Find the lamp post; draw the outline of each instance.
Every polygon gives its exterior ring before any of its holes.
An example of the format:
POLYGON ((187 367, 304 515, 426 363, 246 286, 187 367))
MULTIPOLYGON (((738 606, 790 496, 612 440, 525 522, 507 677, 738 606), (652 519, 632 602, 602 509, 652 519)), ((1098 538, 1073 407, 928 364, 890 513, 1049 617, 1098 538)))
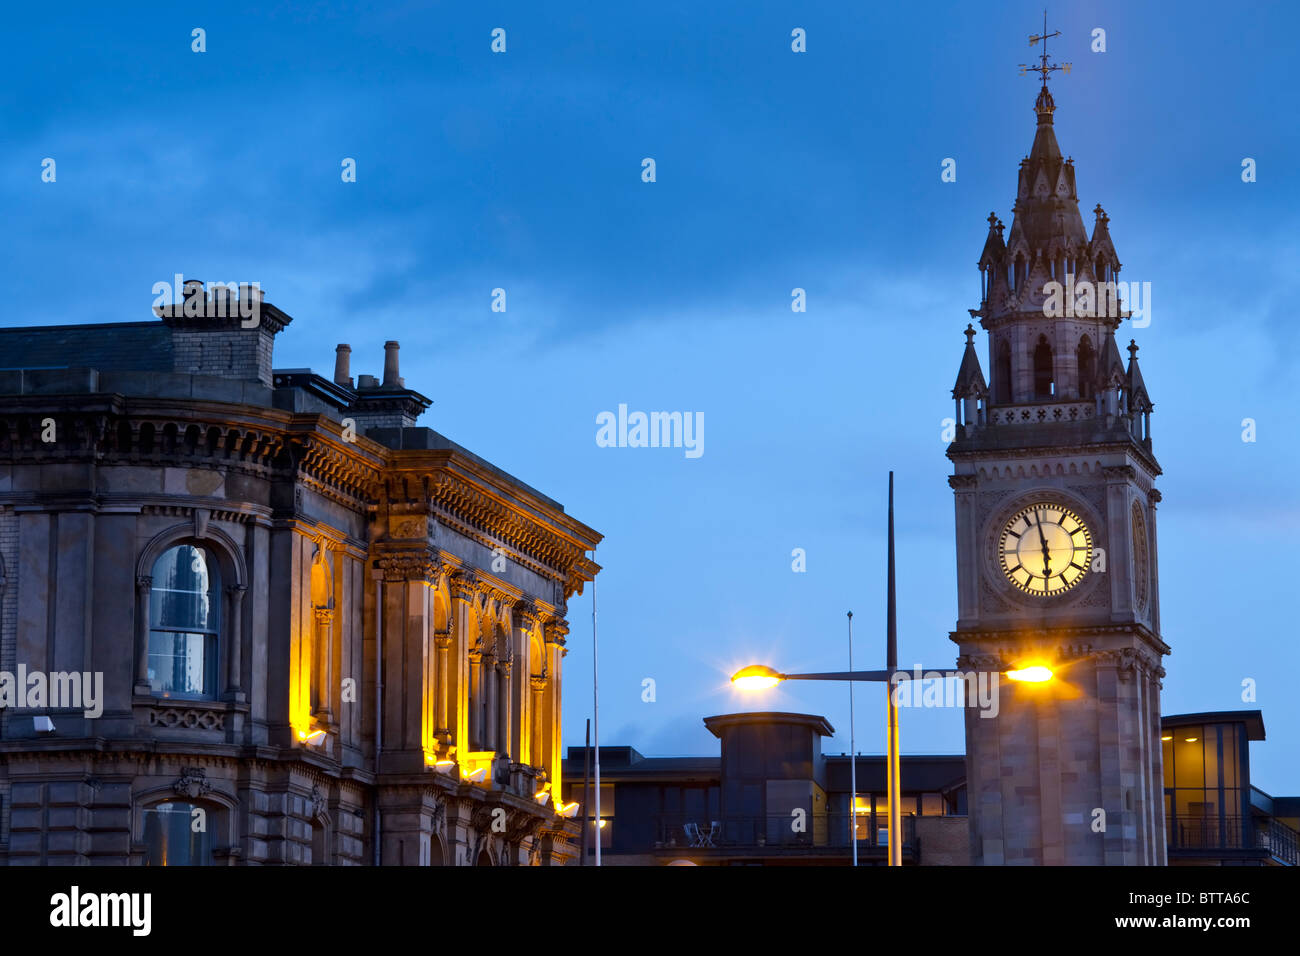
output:
MULTIPOLYGON (((891 687, 887 687, 887 795, 889 819, 889 866, 901 866, 901 799, 898 718, 897 705, 891 687)), ((897 669, 897 644, 893 488, 893 470, 889 471, 888 502, 887 584, 887 641, 886 668, 892 672, 897 669)))

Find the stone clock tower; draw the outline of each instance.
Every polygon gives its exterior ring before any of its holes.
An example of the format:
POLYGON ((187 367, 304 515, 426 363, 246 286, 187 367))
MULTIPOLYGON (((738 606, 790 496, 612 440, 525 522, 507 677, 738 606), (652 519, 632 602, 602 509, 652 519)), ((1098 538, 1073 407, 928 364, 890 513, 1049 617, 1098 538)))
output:
POLYGON ((970 325, 953 395, 957 403, 957 436, 946 452, 953 464, 958 582, 958 620, 950 638, 959 646, 959 667, 986 671, 1046 664, 1055 676, 1045 684, 1000 680, 997 716, 966 710, 966 745, 972 862, 985 864, 1163 865, 1167 862, 1160 729, 1161 660, 1170 650, 1160 637, 1156 555, 1157 462, 1152 451, 1149 398, 1137 362, 1137 345, 1130 342, 1126 367, 1115 334, 1128 313, 1108 294, 1121 267, 1100 204, 1090 238, 1079 211, 1073 160, 1062 156, 1053 129, 1054 109, 1043 56, 1043 84, 1035 105, 1037 127, 1029 157, 1021 161, 1010 233, 994 214, 979 262, 983 298, 972 314, 988 335, 989 381, 982 372, 970 325))

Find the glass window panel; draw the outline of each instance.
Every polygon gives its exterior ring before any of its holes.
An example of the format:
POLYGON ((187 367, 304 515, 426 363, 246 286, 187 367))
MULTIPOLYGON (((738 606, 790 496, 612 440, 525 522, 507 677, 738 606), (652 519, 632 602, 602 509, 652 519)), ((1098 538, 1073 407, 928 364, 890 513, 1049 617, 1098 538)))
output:
POLYGON ((1174 738, 1173 744, 1175 767, 1174 786, 1178 788, 1201 788, 1205 787, 1204 764, 1204 737, 1202 726, 1176 728, 1172 731, 1174 738))
POLYGON ((1219 734, 1225 728, 1211 725, 1205 728, 1204 745, 1205 773, 1205 781, 1204 785, 1208 788, 1218 788, 1221 782, 1219 772, 1219 734))
POLYGON ((164 631, 154 631, 149 635, 148 676, 153 693, 165 696, 213 696, 215 692, 216 640, 213 635, 164 631))
MULTIPOLYGON (((601 784, 600 789, 600 813, 603 818, 612 818, 615 814, 616 807, 615 794, 615 784, 601 784)), ((592 809, 594 814, 594 807, 595 787, 593 782, 593 804, 592 809)))
MULTIPOLYGON (((1225 789, 1223 792, 1223 800, 1224 812, 1228 818, 1240 817, 1242 815, 1241 810, 1241 790, 1235 789, 1225 789)), ((1230 818, 1229 827, 1234 826, 1230 818)))
POLYGON ((871 815, 871 794, 858 794, 856 802, 855 837, 858 841, 870 840, 872 822, 871 815))
POLYGON ((195 804, 171 802, 143 811, 144 841, 147 847, 146 866, 195 866, 211 864, 211 820, 204 821, 206 825, 195 833, 194 819, 195 804))
POLYGON ((154 563, 150 593, 151 627, 181 630, 216 631, 218 626, 220 592, 216 564, 203 549, 188 545, 181 545, 168 551, 154 563))
POLYGON ((877 835, 877 845, 888 846, 887 834, 889 822, 888 797, 877 795, 875 799, 875 824, 877 835))
POLYGON ((1240 786, 1238 779, 1238 771, 1239 761, 1237 743, 1240 732, 1239 725, 1230 725, 1223 728, 1223 760, 1224 786, 1230 788, 1236 788, 1240 786))

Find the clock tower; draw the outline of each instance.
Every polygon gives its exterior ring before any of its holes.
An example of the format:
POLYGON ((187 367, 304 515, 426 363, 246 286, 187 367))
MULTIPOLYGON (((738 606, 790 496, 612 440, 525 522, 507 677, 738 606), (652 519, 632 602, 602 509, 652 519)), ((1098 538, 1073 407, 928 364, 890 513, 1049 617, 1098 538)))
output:
POLYGON ((1100 204, 1089 236, 1080 213, 1073 160, 1062 156, 1054 132, 1054 103, 1046 82, 1051 68, 1043 54, 1033 147, 1020 165, 1010 232, 993 213, 980 260, 981 302, 970 314, 987 333, 989 376, 987 383, 975 348, 976 330, 970 324, 955 387, 957 435, 946 452, 953 465, 958 583, 958 618, 951 639, 959 646, 959 668, 997 671, 1046 665, 1054 678, 1038 683, 998 680, 998 708, 966 708, 966 753, 972 862, 983 864, 1163 865, 1167 863, 1160 726, 1161 660, 1170 650, 1160 637, 1156 553, 1157 462, 1152 451, 1150 402, 1131 340, 1126 367, 1115 337, 1126 313, 1115 292, 1120 263, 1100 204))

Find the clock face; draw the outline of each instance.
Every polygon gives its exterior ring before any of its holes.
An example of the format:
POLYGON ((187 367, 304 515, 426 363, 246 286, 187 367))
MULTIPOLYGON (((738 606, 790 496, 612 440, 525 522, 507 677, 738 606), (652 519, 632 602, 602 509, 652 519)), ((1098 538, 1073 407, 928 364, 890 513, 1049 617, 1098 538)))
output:
POLYGON ((1137 605, 1139 610, 1145 610, 1147 604, 1148 586, 1148 544, 1145 523, 1140 505, 1135 502, 1132 509, 1132 529, 1137 605))
POLYGON ((999 548, 1001 565, 1008 579, 1021 591, 1038 596, 1052 596, 1069 590, 1079 583, 1088 572, 1092 559, 1092 543, 1091 532, 1077 514, 1061 505, 1048 502, 1028 506, 1011 518, 1002 531, 999 548))

